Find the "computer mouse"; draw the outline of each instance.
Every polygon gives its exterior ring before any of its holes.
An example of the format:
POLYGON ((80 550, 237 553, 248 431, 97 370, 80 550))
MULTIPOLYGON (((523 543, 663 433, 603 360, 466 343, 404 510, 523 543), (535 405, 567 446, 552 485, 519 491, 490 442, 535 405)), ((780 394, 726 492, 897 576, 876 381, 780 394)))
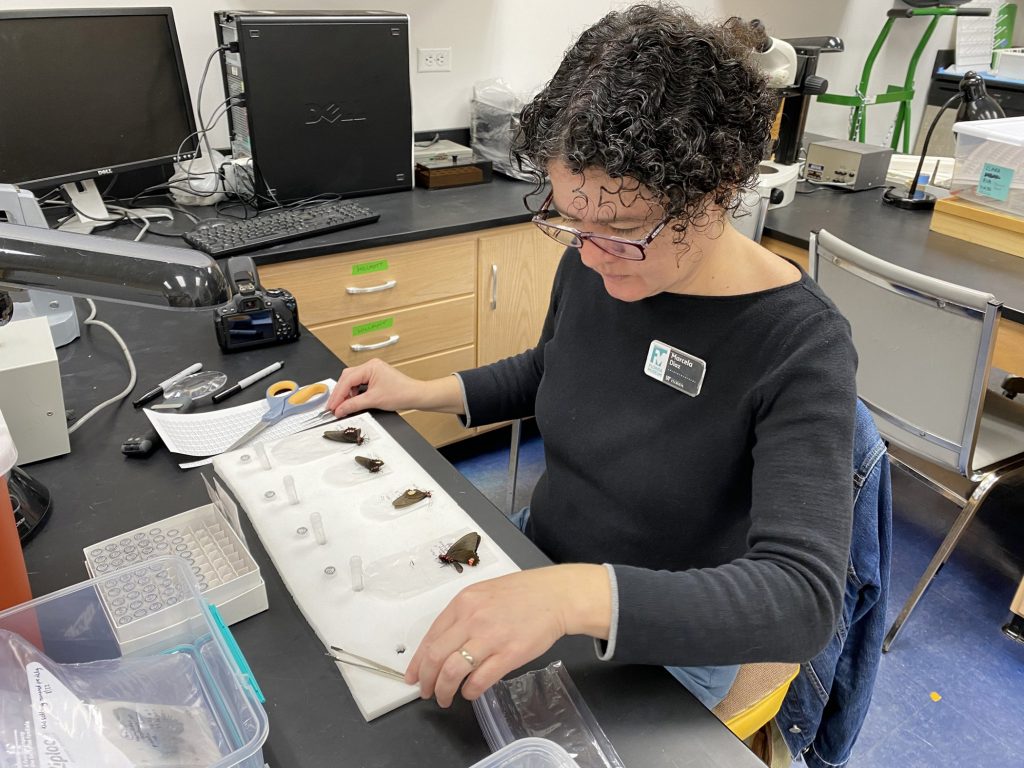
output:
POLYGON ((219 218, 203 219, 194 227, 193 232, 198 233, 207 231, 221 227, 235 224, 231 220, 219 218))

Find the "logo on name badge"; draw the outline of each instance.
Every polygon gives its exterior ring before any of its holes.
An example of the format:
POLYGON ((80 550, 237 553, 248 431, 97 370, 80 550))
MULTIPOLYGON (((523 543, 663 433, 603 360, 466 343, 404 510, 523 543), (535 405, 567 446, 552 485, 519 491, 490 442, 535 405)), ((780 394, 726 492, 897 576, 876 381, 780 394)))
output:
POLYGON ((654 339, 650 345, 644 368, 645 374, 692 397, 699 396, 706 370, 706 362, 702 359, 654 339))

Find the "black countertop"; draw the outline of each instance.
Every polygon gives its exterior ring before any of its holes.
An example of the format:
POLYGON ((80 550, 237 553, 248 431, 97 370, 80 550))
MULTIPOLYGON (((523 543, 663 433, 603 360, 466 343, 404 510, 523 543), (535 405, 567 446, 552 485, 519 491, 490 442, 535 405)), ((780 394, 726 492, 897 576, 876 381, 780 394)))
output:
POLYGON ((901 266, 951 282, 991 293, 1004 303, 1004 316, 1016 322, 1024 322, 1024 259, 929 230, 931 211, 907 211, 882 203, 882 189, 851 192, 816 187, 814 192, 798 195, 790 205, 768 211, 764 234, 803 248, 807 247, 811 230, 825 229, 862 250, 901 266))
MULTIPOLYGON (((360 198, 359 202, 381 214, 377 222, 252 252, 255 262, 260 265, 347 251, 426 239, 519 223, 528 222, 532 215, 524 203, 524 196, 532 193, 536 187, 532 183, 516 181, 496 175, 490 183, 446 189, 428 190, 417 188, 407 191, 360 198)), ((536 208, 544 201, 541 197, 531 202, 536 208)))
MULTIPOLYGON (((990 292, 1004 302, 1006 317, 1024 323, 1024 262, 1016 256, 929 231, 930 212, 906 211, 881 203, 882 189, 857 192, 816 188, 810 194, 798 194, 791 205, 769 211, 764 234, 806 249, 810 231, 823 228, 858 247, 907 268, 952 282, 990 292)), ((436 190, 415 190, 363 198, 361 202, 382 215, 379 222, 252 252, 258 265, 456 234, 529 221, 531 217, 522 200, 535 186, 496 175, 491 183, 467 187, 436 190)))
MULTIPOLYGON (((233 625, 232 630, 266 696, 271 731, 263 755, 273 768, 340 766, 344 768, 423 765, 470 766, 489 753, 469 704, 459 698, 451 710, 442 710, 432 702, 412 702, 369 723, 364 722, 341 677, 291 597, 244 515, 245 533, 266 584, 270 610, 233 625)), ((97 414, 71 437, 71 454, 27 466, 29 473, 49 488, 55 501, 52 516, 24 549, 33 593, 38 596, 86 579, 82 549, 96 542, 207 503, 198 470, 180 471, 176 458, 161 449, 147 460, 127 459, 118 452, 121 441, 148 425, 144 415, 131 407, 128 399, 97 414)), ((626 764, 646 767, 755 768, 761 763, 715 718, 662 668, 598 662, 589 638, 564 638, 544 657, 529 665, 532 670, 560 658, 626 764)), ((189 363, 202 361, 207 369, 223 370, 232 381, 278 359, 285 361, 284 375, 303 382, 337 375, 343 365, 310 333, 295 343, 223 356, 217 346, 209 312, 172 312, 99 302, 99 318, 119 329, 135 359, 139 374, 135 395, 189 363)), ((402 419, 393 413, 374 414, 420 466, 466 510, 482 530, 522 567, 544 566, 548 561, 503 515, 402 419)), ((105 331, 83 326, 82 339, 58 350, 65 404, 80 415, 124 386, 127 374, 121 352, 105 331)), ((223 403, 224 408, 261 398, 266 386, 256 385, 223 403)))

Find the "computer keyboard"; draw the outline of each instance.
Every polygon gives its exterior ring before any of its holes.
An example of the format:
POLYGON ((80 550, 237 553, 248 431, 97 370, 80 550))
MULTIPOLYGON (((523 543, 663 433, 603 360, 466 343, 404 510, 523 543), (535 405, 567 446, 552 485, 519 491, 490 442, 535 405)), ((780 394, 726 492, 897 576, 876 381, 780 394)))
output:
POLYGON ((338 200, 319 203, 307 207, 269 211, 250 219, 227 222, 219 219, 207 224, 201 223, 191 232, 184 235, 183 239, 192 247, 215 257, 228 256, 337 230, 376 222, 381 215, 353 201, 338 200))

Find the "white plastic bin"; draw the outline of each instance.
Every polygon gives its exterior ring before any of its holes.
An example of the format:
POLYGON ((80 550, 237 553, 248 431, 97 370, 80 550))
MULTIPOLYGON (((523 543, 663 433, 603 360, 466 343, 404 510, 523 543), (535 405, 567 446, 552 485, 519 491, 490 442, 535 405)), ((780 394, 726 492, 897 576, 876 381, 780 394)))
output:
POLYGON ((476 764, 470 768, 578 768, 578 765, 564 749, 554 742, 541 738, 532 737, 516 740, 476 764))
MULTIPOLYGON (((260 692, 239 650, 218 616, 201 597, 194 577, 180 558, 163 557, 86 581, 0 613, 0 767, 51 764, 34 760, 45 744, 78 757, 60 763, 68 768, 89 768, 100 765, 138 764, 137 754, 155 748, 149 735, 172 731, 182 752, 201 755, 207 768, 263 768, 262 747, 269 730, 260 692), (144 643, 121 644, 108 602, 112 590, 144 578, 155 584, 172 608, 161 612, 167 619, 163 627, 151 626, 144 643), (48 692, 37 679, 50 682, 48 692)), ((142 765, 174 765, 176 757, 165 749, 156 763, 150 754, 142 765)))
POLYGON ((955 164, 950 193, 967 200, 1024 217, 1024 117, 1008 118, 954 123, 953 130, 956 135, 955 164))

